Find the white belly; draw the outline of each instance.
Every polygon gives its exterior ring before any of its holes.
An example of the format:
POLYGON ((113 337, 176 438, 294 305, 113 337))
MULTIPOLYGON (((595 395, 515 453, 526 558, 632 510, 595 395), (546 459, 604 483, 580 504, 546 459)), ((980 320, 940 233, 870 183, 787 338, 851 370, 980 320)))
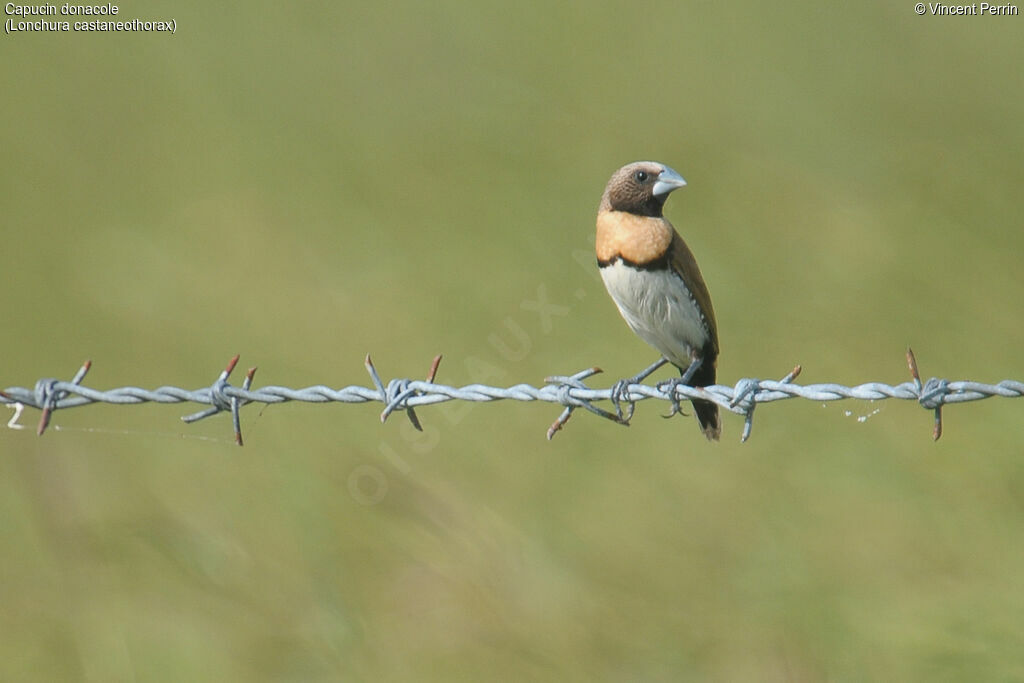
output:
POLYGON ((684 368, 688 366, 695 351, 699 351, 708 340, 709 334, 697 304, 679 276, 668 270, 637 270, 618 261, 612 265, 601 268, 602 279, 625 321, 633 331, 675 365, 684 368))

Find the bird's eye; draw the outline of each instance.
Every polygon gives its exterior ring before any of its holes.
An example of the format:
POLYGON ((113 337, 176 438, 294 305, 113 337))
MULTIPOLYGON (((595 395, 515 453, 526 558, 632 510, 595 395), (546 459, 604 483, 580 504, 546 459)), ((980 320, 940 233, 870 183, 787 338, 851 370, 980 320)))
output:
POLYGON ((634 176, 639 183, 643 183, 647 181, 648 177, 648 173, 642 170, 636 172, 634 176))

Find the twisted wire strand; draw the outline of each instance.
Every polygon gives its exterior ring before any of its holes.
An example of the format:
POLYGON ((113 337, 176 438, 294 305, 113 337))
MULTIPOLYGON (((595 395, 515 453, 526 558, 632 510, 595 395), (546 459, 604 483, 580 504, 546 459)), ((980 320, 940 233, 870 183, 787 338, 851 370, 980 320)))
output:
MULTIPOLYGON (((86 362, 70 382, 48 378, 37 381, 34 388, 11 387, 0 392, 0 403, 26 405, 43 411, 37 432, 43 434, 53 411, 97 403, 124 405, 147 403, 194 403, 210 407, 181 419, 189 423, 223 411, 232 413, 237 443, 242 444, 238 417, 240 407, 250 403, 276 404, 285 402, 326 403, 384 403, 382 421, 397 410, 405 411, 415 427, 421 428, 414 408, 450 401, 490 402, 502 400, 549 402, 563 406, 563 412, 548 431, 548 439, 563 427, 575 409, 582 408, 621 424, 629 424, 620 411, 612 413, 593 404, 613 399, 613 389, 588 388, 583 381, 601 371, 594 367, 566 376, 550 376, 542 387, 524 384, 502 387, 474 384, 457 387, 434 382, 440 357, 435 357, 427 380, 395 379, 383 383, 368 355, 365 363, 374 387, 352 385, 336 389, 321 384, 297 389, 273 385, 251 388, 255 368, 250 369, 241 387, 226 382, 239 359, 236 355, 212 385, 192 390, 165 385, 151 390, 129 386, 100 391, 80 384, 92 363, 86 362)), ((941 435, 941 406, 996 397, 1015 398, 1024 396, 1024 381, 1004 380, 995 384, 932 378, 922 384, 912 351, 907 356, 913 380, 894 385, 874 381, 854 386, 829 383, 798 385, 792 381, 800 372, 799 366, 781 380, 741 379, 734 386, 720 385, 701 387, 675 386, 676 399, 709 399, 724 409, 746 416, 742 440, 749 439, 754 409, 758 404, 798 398, 819 402, 850 399, 872 401, 893 399, 917 401, 922 407, 936 412, 934 439, 941 435)), ((620 399, 629 403, 652 399, 669 401, 674 398, 656 385, 630 384, 620 399)))

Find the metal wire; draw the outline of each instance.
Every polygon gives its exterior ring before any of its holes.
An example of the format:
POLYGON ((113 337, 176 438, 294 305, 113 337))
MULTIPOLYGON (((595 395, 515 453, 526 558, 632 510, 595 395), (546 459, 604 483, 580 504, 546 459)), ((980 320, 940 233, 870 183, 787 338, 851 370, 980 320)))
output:
MULTIPOLYGON (((165 385, 151 390, 130 386, 101 391, 80 385, 92 365, 88 360, 69 382, 48 378, 37 380, 34 389, 13 386, 0 392, 0 403, 37 408, 43 412, 36 433, 43 434, 54 411, 91 404, 194 403, 210 407, 181 418, 190 423, 224 411, 232 413, 236 442, 242 446, 239 413, 242 406, 251 403, 277 404, 292 401, 315 403, 335 402, 348 403, 383 402, 382 423, 395 411, 404 411, 416 429, 422 429, 415 408, 454 400, 484 402, 503 400, 551 402, 565 409, 546 432, 549 439, 566 424, 575 409, 581 408, 621 424, 628 424, 628 417, 596 407, 593 403, 612 399, 612 389, 588 388, 583 381, 602 371, 593 367, 571 375, 546 377, 544 387, 522 384, 502 388, 477 384, 456 387, 434 383, 441 356, 434 359, 426 380, 393 379, 384 384, 368 355, 364 361, 374 387, 351 386, 335 389, 322 385, 296 389, 279 386, 251 387, 256 368, 250 368, 240 388, 227 382, 239 358, 235 356, 211 386, 190 390, 165 385)), ((792 382, 800 374, 799 366, 780 380, 741 379, 733 386, 718 385, 700 388, 685 386, 675 386, 675 399, 709 399, 728 411, 746 416, 741 440, 746 441, 750 437, 754 409, 758 404, 796 398, 822 402, 850 399, 874 401, 888 399, 912 400, 935 413, 934 440, 942 434, 941 406, 995 397, 1016 398, 1024 396, 1024 382, 1007 380, 994 384, 933 378, 922 384, 912 350, 907 350, 907 359, 913 380, 895 385, 873 382, 852 386, 829 383, 799 385, 792 382)), ((649 399, 672 401, 673 397, 658 387, 632 383, 621 398, 630 404, 649 399)))

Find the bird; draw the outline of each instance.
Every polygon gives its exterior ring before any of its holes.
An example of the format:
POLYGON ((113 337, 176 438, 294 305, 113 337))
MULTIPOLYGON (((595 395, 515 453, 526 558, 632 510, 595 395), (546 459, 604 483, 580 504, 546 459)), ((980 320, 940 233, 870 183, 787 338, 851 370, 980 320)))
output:
MULTIPOLYGON (((613 387, 611 397, 621 421, 627 424, 632 415, 632 402, 628 416, 623 417, 620 402, 628 397, 628 386, 641 381, 667 362, 679 369, 680 376, 657 385, 672 397, 672 409, 667 418, 681 411, 674 391, 678 385, 709 386, 715 383, 719 344, 716 321, 708 288, 691 250, 663 213, 665 202, 672 192, 686 185, 682 175, 659 162, 642 161, 624 165, 612 175, 601 198, 596 223, 596 256, 601 276, 607 290, 630 329, 661 354, 662 358, 637 375, 617 382, 613 387)), ((692 405, 701 429, 708 440, 718 440, 722 431, 718 405, 708 400, 692 399, 692 405)))

